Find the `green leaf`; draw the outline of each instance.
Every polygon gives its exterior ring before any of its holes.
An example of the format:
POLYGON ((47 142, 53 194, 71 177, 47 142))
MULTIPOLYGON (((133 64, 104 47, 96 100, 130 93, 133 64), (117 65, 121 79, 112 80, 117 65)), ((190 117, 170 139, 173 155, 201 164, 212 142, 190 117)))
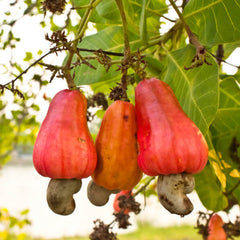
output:
POLYGON ((216 211, 216 212, 222 210, 227 207, 228 202, 226 197, 223 194, 220 183, 219 182, 210 165, 207 165, 201 173, 194 175, 196 184, 196 189, 200 199, 204 206, 209 210, 216 211))
POLYGON ((240 118, 240 109, 229 109, 221 108, 223 109, 219 109, 215 119, 212 124, 211 129, 213 136, 213 138, 218 138, 231 134, 238 128, 239 128, 240 118))
POLYGON ((220 101, 219 108, 240 108, 240 90, 239 86, 236 82, 236 79, 233 77, 227 77, 221 82, 220 87, 220 101))
POLYGON ((238 85, 233 77, 228 77, 223 80, 220 85, 220 103, 218 111, 216 117, 213 122, 211 128, 213 136, 213 138, 218 138, 222 136, 230 135, 240 127, 240 92, 239 85, 238 85))
POLYGON ((27 52, 25 53, 26 55, 24 59, 24 61, 28 61, 32 59, 32 57, 33 57, 31 52, 27 52))
POLYGON ((234 77, 227 77, 221 82, 220 87, 220 93, 219 108, 216 117, 213 122, 211 126, 211 130, 213 142, 217 151, 221 153, 222 159, 233 167, 239 167, 239 162, 238 165, 234 164, 234 160, 232 156, 231 157, 230 147, 232 143, 234 138, 238 139, 240 128, 240 90, 239 86, 236 82, 234 77))
POLYGON ((36 111, 39 111, 40 110, 40 106, 36 104, 33 103, 31 106, 32 109, 36 111))
MULTIPOLYGON (((118 53, 123 53, 124 41, 123 36, 122 27, 115 26, 113 27, 108 27, 100 31, 93 35, 85 37, 79 45, 78 44, 79 48, 94 49, 99 50, 97 49, 101 49, 107 51, 118 53)), ((84 85, 99 82, 105 81, 110 82, 114 80, 120 76, 121 72, 117 70, 119 66, 113 65, 107 72, 103 65, 99 64, 96 59, 89 62, 97 69, 93 69, 88 66, 83 64, 73 70, 75 74, 75 78, 74 80, 77 85, 84 85)), ((135 51, 137 48, 137 44, 140 44, 140 40, 137 42, 135 40, 139 36, 130 35, 130 41, 135 41, 136 42, 132 46, 135 51)), ((86 56, 88 54, 81 52, 82 55, 86 56)), ((117 58, 112 57, 115 59, 117 58)))
POLYGON ((239 26, 240 18, 240 2, 237 0, 191 0, 186 6, 183 13, 185 18, 191 29, 195 34, 197 34, 201 43, 208 46, 217 44, 233 42, 240 40, 240 24, 239 26))
POLYGON ((81 66, 74 69, 75 76, 74 81, 76 84, 77 85, 88 85, 99 82, 106 82, 104 81, 110 82, 114 81, 120 73, 121 72, 117 71, 117 66, 112 66, 108 72, 106 70, 103 65, 99 64, 96 60, 94 60, 90 62, 92 63, 95 67, 96 65, 96 70, 95 70, 91 68, 86 65, 81 65, 81 66))
POLYGON ((216 114, 218 106, 218 67, 214 60, 210 58, 209 59, 212 65, 205 64, 197 68, 186 70, 183 67, 191 63, 192 58, 193 59, 196 50, 191 46, 187 47, 173 52, 167 52, 168 61, 167 62, 167 71, 164 80, 166 82, 171 86, 177 97, 183 109, 186 113, 197 125, 204 135, 206 135, 209 127, 216 114))
MULTIPOLYGON (((83 16, 86 10, 85 8, 80 8, 87 5, 92 1, 90 0, 71 0, 72 5, 77 8, 77 12, 80 16, 81 17, 83 16)), ((105 19, 100 16, 99 15, 95 8, 93 11, 93 12, 89 20, 94 23, 105 23, 106 21, 105 19)))
POLYGON ((146 69, 145 69, 147 73, 148 73, 152 76, 158 77, 162 74, 164 67, 163 63, 157 59, 152 57, 151 55, 147 55, 144 59, 146 61, 147 65, 146 69))
POLYGON ((116 3, 115 0, 110 0, 106 1, 102 1, 96 8, 96 12, 97 10, 98 15, 104 18, 111 20, 112 22, 116 22, 120 23, 121 21, 121 19, 119 11, 116 3))
POLYGON ((22 215, 27 215, 29 213, 29 209, 24 209, 26 210, 23 210, 19 213, 22 215))
POLYGON ((116 26, 112 26, 104 29, 90 36, 85 37, 82 41, 82 42, 77 46, 81 48, 96 49, 96 50, 101 49, 106 51, 119 52, 123 52, 124 43, 122 27, 116 26))

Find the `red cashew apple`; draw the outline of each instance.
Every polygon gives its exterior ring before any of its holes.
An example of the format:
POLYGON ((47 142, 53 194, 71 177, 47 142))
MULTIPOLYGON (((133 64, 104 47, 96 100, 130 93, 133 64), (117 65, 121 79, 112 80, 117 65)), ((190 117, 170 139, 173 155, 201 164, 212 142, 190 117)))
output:
POLYGON ((191 204, 185 205, 185 197, 182 201, 174 200, 174 195, 178 196, 186 196, 186 193, 189 193, 189 185, 193 191, 194 185, 194 178, 190 177, 186 174, 193 174, 201 172, 206 165, 208 158, 208 146, 202 133, 195 124, 186 114, 181 107, 173 91, 168 84, 155 78, 141 80, 137 86, 135 92, 135 100, 138 129, 137 135, 139 146, 138 164, 144 173, 151 176, 161 176, 158 181, 158 193, 161 203, 171 212, 181 215, 185 215, 191 212, 193 208, 191 204), (185 175, 180 178, 176 175, 185 173, 185 175), (168 187, 162 187, 161 184, 168 185, 168 187))
POLYGON ((223 228, 223 225, 224 223, 222 219, 219 215, 215 213, 215 214, 212 215, 210 220, 209 223, 209 234, 207 238, 207 240, 226 240, 227 238, 226 234, 223 228))
POLYGON ((47 197, 50 208, 54 206, 52 210, 60 214, 68 214, 72 211, 64 211, 65 207, 60 206, 63 201, 63 195, 62 191, 71 191, 66 195, 70 196, 69 201, 74 208, 66 208, 74 210, 75 206, 72 202, 72 195, 81 189, 81 179, 88 177, 92 174, 95 169, 97 162, 96 150, 87 125, 86 113, 87 109, 87 101, 84 95, 79 90, 70 90, 66 89, 61 91, 55 95, 51 102, 46 116, 41 126, 34 146, 33 155, 33 160, 34 166, 38 173, 43 176, 51 178, 48 188, 48 197, 47 197), (54 209, 61 209, 55 211, 54 209))
MULTIPOLYGON (((122 191, 116 194, 114 199, 113 206, 115 212, 118 213, 122 210, 121 209, 119 205, 119 197, 124 195, 128 198, 131 194, 132 196, 132 191, 130 190, 124 190, 126 191, 122 191)), ((125 209, 124 212, 125 214, 129 213, 129 209, 125 209)))

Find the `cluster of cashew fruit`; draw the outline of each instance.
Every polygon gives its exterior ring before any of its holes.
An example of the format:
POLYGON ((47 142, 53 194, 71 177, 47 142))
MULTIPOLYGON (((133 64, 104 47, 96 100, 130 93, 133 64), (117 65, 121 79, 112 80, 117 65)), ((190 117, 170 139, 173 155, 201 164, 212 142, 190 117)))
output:
POLYGON ((157 184, 157 190, 160 201, 165 208, 172 213, 183 216, 193 211, 193 206, 187 195, 193 191, 195 184, 193 174, 198 173, 205 167, 208 157, 208 147, 204 137, 193 121, 186 115, 169 85, 158 79, 153 78, 140 81, 135 89, 135 106, 128 101, 118 100, 112 103, 105 112, 95 143, 93 143, 86 121, 87 101, 84 95, 78 90, 64 90, 58 93, 51 101, 47 115, 42 124, 34 146, 33 157, 34 166, 41 175, 51 178, 47 192, 47 200, 50 208, 56 213, 66 215, 72 213, 75 207, 73 195, 80 190, 82 183, 81 179, 91 176, 87 192, 88 199, 96 206, 101 206, 106 204, 111 193, 115 194, 120 191, 133 189, 140 180, 143 174, 158 177, 157 184))

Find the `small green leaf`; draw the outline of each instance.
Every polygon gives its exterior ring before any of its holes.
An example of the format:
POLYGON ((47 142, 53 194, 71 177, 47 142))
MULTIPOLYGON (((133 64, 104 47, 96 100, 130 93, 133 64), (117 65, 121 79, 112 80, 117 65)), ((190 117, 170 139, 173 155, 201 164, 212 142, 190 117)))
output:
POLYGON ((20 212, 22 213, 19 214, 23 215, 27 215, 29 213, 29 209, 26 209, 20 212))
POLYGON ((31 52, 26 52, 25 55, 26 55, 24 59, 24 61, 28 61, 32 59, 33 57, 31 52))

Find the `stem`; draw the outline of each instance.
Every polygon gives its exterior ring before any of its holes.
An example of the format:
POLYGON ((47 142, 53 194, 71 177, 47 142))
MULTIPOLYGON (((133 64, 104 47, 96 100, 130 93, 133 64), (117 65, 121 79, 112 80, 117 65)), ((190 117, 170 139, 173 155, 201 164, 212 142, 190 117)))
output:
POLYGON ((94 9, 102 0, 92 0, 89 5, 86 11, 85 11, 84 15, 81 19, 76 37, 74 41, 73 42, 72 49, 73 50, 69 51, 69 56, 66 63, 63 67, 63 69, 65 69, 67 74, 66 78, 69 89, 75 88, 76 86, 72 77, 71 78, 70 69, 73 57, 77 50, 77 46, 79 41, 83 36, 87 27, 87 25, 94 9))
MULTIPOLYGON (((15 82, 25 74, 34 66, 40 62, 42 60, 49 55, 53 53, 54 52, 50 50, 49 52, 43 55, 38 59, 35 61, 22 72, 14 79, 9 82, 6 82, 8 83, 2 85, 1 83, 0 86, 0 90, 9 89, 7 90, 14 91, 13 87, 11 88, 6 87, 10 84, 12 84, 12 86, 13 86, 15 82)), ((60 48, 59 51, 62 51, 60 48)), ((23 94, 22 97, 24 100, 23 94)))
POLYGON ((186 30, 189 38, 189 42, 194 45, 197 51, 197 56, 199 56, 205 54, 205 48, 198 40, 196 36, 191 30, 184 18, 182 14, 173 0, 169 0, 172 6, 176 12, 179 17, 179 18, 182 22, 183 23, 186 30))
POLYGON ((231 189, 227 192, 224 194, 227 196, 231 195, 234 191, 236 189, 237 189, 240 184, 240 180, 239 180, 232 189, 231 189))
POLYGON ((145 190, 147 186, 151 183, 151 181, 155 179, 155 177, 153 177, 149 178, 149 179, 139 190, 134 193, 134 196, 136 196, 144 190, 145 190))
POLYGON ((169 0, 172 6, 176 12, 179 17, 179 19, 185 24, 183 25, 187 25, 187 24, 182 14, 177 6, 173 0, 169 0))
POLYGON ((128 30, 127 23, 122 0, 116 0, 117 5, 119 9, 122 20, 124 37, 124 58, 122 62, 122 72, 121 85, 124 92, 124 95, 122 99, 128 101, 127 95, 126 90, 127 92, 127 76, 128 68, 127 66, 129 61, 131 57, 131 53, 129 41, 128 34, 128 30))

